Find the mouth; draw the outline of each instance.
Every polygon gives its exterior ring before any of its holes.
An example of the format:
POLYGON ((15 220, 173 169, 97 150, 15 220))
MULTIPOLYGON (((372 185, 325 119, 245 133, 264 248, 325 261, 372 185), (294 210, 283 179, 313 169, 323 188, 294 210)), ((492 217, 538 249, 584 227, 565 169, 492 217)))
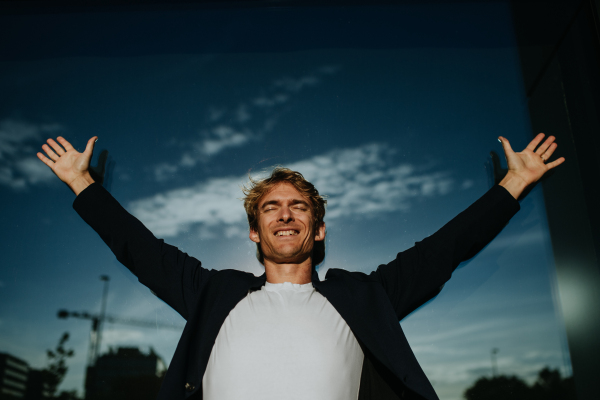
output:
POLYGON ((295 230, 281 230, 274 233, 275 236, 294 236, 299 234, 299 231, 295 230))

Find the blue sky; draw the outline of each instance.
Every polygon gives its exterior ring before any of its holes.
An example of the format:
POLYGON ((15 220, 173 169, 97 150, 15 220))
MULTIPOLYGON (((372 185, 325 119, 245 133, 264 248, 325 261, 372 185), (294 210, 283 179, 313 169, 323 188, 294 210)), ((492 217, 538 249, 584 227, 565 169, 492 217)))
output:
MULTIPOLYGON (((55 345, 63 331, 69 331, 76 352, 63 388, 81 388, 90 325, 80 320, 57 320, 57 309, 98 311, 102 287, 98 276, 110 274, 109 314, 181 326, 185 321, 136 281, 70 207, 75 196, 34 157, 44 140, 61 134, 82 150, 89 136, 98 135, 97 151, 107 148, 114 164, 108 186, 113 195, 157 235, 203 261, 205 268, 234 268, 262 274, 247 233, 240 188, 249 173, 255 176, 276 163, 301 171, 329 200, 327 215, 327 258, 319 270, 322 277, 330 267, 367 272, 429 235, 489 189, 489 151, 502 152, 496 136, 505 135, 518 150, 532 138, 507 6, 491 3, 465 14, 462 5, 444 6, 436 14, 414 5, 398 11, 398 18, 434 18, 398 28, 398 35, 420 28, 430 36, 395 46, 299 46, 291 50, 215 51, 124 55, 108 53, 26 57, 0 61, 0 186, 2 238, 5 257, 0 272, 0 348, 38 367, 45 365, 45 350, 55 345), (450 37, 436 24, 450 11, 459 20, 450 37), (470 40, 487 18, 496 36, 470 40)), ((459 268, 439 296, 401 322, 413 349, 441 398, 456 400, 477 377, 491 372, 490 349, 497 347, 499 372, 531 378, 545 365, 569 369, 563 326, 554 295, 554 269, 541 188, 535 188, 521 204, 522 209, 493 243, 459 268)), ((169 362, 180 334, 176 329, 147 329, 107 323, 102 347, 125 345, 152 347, 169 362)), ((225 33, 220 40, 236 49, 225 33)))

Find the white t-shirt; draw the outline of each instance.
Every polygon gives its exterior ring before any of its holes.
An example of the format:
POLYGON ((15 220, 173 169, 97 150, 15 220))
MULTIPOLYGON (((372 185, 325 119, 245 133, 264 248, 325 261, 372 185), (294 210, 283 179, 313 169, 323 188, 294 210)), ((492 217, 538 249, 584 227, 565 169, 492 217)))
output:
POLYGON ((250 292, 230 313, 222 325, 212 350, 202 383, 204 400, 353 400, 357 399, 364 355, 354 335, 346 323, 325 297, 316 291, 311 283, 301 285, 289 283, 272 284, 267 282, 260 290, 250 292))

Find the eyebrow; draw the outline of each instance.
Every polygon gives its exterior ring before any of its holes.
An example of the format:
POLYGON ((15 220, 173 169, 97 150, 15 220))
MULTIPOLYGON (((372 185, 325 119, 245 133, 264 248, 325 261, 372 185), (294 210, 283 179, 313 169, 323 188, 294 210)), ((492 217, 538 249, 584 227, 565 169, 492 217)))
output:
MULTIPOLYGON (((294 199, 292 200, 291 201, 291 205, 303 204, 304 205, 310 208, 310 207, 307 201, 300 199, 294 199)), ((271 201, 266 201, 260 208, 260 209, 264 209, 266 206, 271 205, 278 205, 280 202, 280 200, 269 200, 271 201)))

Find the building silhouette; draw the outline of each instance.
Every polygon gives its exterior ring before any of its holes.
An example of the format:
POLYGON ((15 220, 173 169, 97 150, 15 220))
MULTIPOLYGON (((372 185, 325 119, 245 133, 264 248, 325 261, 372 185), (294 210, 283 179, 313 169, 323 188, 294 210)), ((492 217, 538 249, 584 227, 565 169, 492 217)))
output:
POLYGON ((29 367, 25 361, 6 353, 0 353, 0 399, 21 399, 25 397, 27 386, 29 367))
POLYGON ((44 372, 41 370, 32 369, 26 361, 7 353, 0 353, 0 400, 39 400, 48 398, 47 388, 44 382, 44 372))
POLYGON ((85 385, 86 395, 85 400, 103 400, 107 399, 116 400, 125 399, 130 400, 156 398, 166 369, 165 361, 150 348, 149 354, 145 354, 135 347, 120 347, 115 350, 111 349, 106 353, 98 357, 94 365, 87 368, 85 385))

